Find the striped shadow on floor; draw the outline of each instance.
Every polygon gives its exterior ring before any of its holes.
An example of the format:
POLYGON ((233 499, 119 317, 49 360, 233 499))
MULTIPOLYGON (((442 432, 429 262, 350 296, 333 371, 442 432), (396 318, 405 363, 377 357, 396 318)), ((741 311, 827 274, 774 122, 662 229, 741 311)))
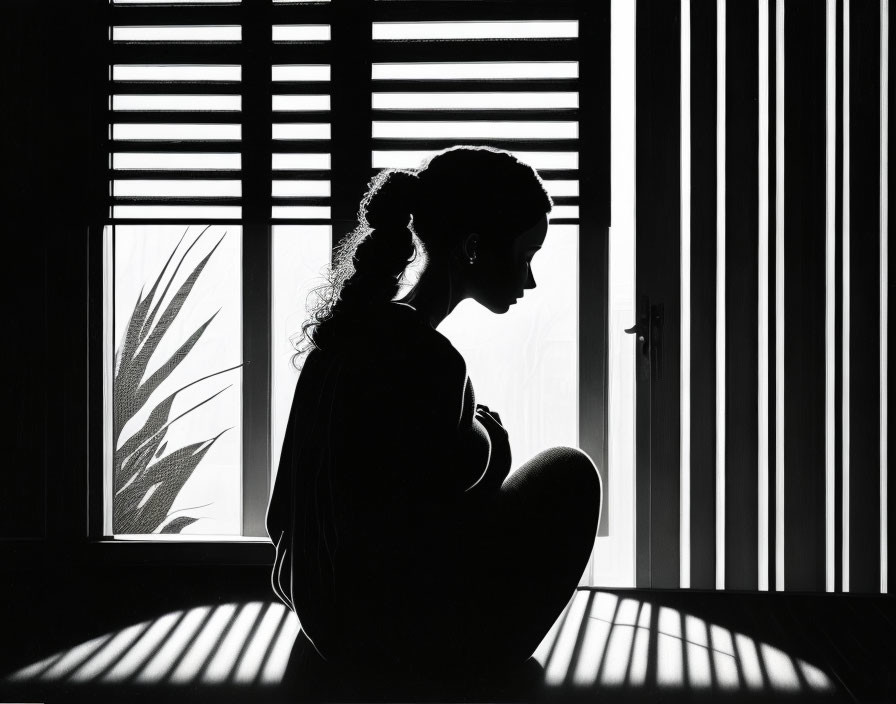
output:
MULTIPOLYGON (((678 697, 765 701, 777 694, 792 699, 843 694, 833 677, 816 664, 790 654, 779 646, 648 597, 645 592, 618 592, 579 590, 534 654, 544 671, 541 689, 533 689, 533 698, 592 697, 599 695, 609 700, 678 697)), ((169 613, 89 640, 9 674, 5 683, 25 691, 63 685, 69 692, 127 688, 151 690, 153 686, 197 694, 204 690, 242 692, 248 697, 276 692, 283 681, 300 626, 298 620, 279 603, 250 602, 198 607, 169 613)))

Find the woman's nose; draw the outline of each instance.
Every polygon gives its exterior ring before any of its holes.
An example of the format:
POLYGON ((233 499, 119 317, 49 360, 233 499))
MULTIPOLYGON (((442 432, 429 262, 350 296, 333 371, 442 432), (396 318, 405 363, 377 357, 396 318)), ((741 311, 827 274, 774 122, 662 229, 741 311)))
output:
POLYGON ((525 288, 526 289, 534 289, 536 286, 536 282, 530 268, 525 288))

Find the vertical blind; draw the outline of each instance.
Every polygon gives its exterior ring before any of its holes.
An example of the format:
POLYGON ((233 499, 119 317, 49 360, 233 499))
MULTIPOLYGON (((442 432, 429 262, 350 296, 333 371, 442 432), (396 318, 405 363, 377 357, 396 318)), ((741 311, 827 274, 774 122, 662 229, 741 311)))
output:
POLYGON ((660 515, 650 530, 670 530, 681 536, 660 578, 676 586, 715 589, 888 592, 892 569, 888 554, 892 489, 888 477, 889 250, 888 245, 889 154, 889 3, 885 0, 829 0, 825 2, 692 0, 669 3, 644 0, 638 3, 638 133, 639 165, 675 163, 663 176, 640 182, 636 215, 640 227, 653 227, 651 207, 670 217, 666 232, 677 237, 680 253, 677 270, 680 319, 679 457, 673 460, 677 498, 675 516, 660 515), (678 136, 658 145, 656 124, 675 124, 678 136), (675 87, 665 95, 650 96, 648 86, 664 82, 675 87), (674 54, 681 60, 660 65, 654 58, 674 54), (649 200, 647 184, 663 191, 649 200))

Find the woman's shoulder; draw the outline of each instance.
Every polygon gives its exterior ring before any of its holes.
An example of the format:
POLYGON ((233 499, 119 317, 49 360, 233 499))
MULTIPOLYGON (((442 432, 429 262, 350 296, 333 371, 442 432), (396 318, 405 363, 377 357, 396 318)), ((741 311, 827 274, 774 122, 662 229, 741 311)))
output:
POLYGON ((403 326, 409 336, 404 340, 403 351, 412 356, 425 355, 425 359, 432 359, 465 369, 465 363, 463 357, 446 336, 431 326, 427 320, 415 309, 407 304, 392 302, 388 305, 387 314, 408 321, 407 327, 403 326))
POLYGON ((411 370, 418 373, 452 377, 465 376, 466 366, 464 359, 448 338, 432 327, 422 314, 409 305, 396 302, 373 304, 364 313, 341 321, 325 354, 343 368, 345 364, 363 374, 375 368, 382 374, 389 374, 389 368, 411 370))

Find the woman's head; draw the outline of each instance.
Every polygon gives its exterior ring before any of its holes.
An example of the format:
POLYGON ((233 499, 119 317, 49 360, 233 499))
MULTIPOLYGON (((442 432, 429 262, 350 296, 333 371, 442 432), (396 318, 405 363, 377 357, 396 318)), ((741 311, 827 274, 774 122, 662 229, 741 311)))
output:
POLYGON ((360 206, 358 227, 338 245, 327 283, 315 291, 318 301, 302 329, 309 346, 325 347, 327 322, 345 313, 360 312, 367 304, 392 301, 398 291, 402 273, 419 252, 416 236, 426 258, 461 267, 469 294, 492 311, 503 312, 525 289, 533 286, 527 264, 544 238, 552 202, 535 170, 506 151, 483 147, 458 146, 436 153, 415 170, 386 169, 373 178, 360 206))

